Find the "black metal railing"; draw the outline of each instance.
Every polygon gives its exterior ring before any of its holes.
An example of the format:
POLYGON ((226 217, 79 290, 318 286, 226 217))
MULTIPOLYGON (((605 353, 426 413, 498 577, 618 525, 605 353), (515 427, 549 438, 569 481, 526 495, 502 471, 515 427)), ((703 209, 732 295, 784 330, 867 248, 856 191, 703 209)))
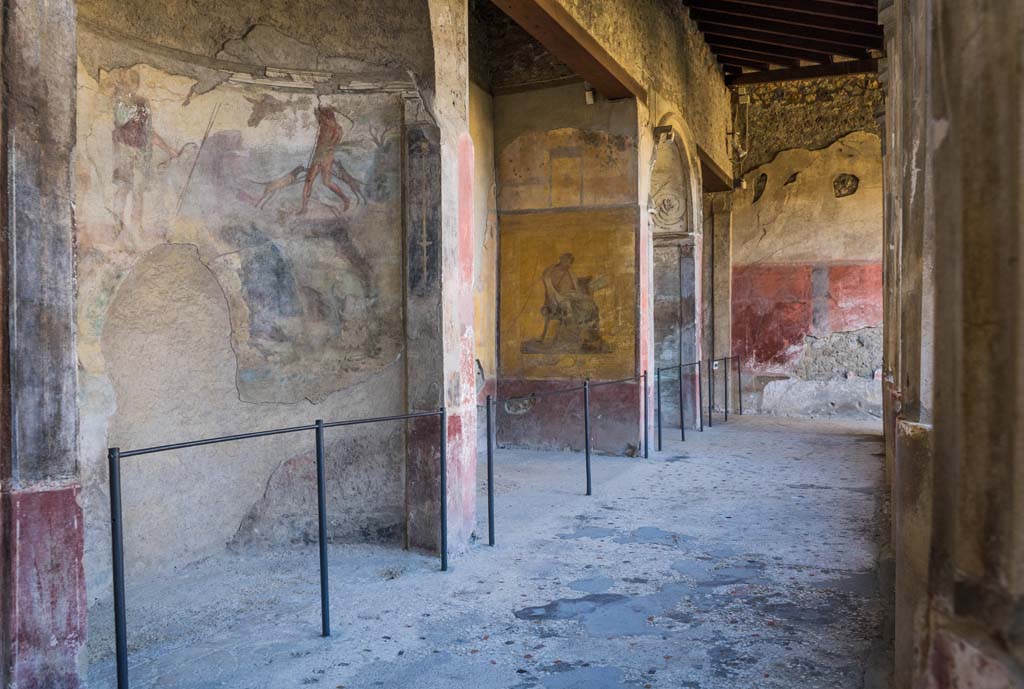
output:
POLYGON ((438 411, 412 413, 380 417, 328 422, 318 419, 313 424, 204 439, 124 451, 117 447, 108 448, 114 602, 117 689, 129 689, 124 565, 123 522, 120 469, 122 459, 189 448, 274 436, 313 431, 315 435, 317 486, 319 557, 321 604, 321 630, 324 637, 330 637, 329 585, 326 530, 327 519, 324 459, 324 429, 432 417, 439 417, 440 485, 440 549, 441 571, 448 570, 447 539, 447 412, 442 406, 438 411))
POLYGON ((743 415, 742 402, 742 370, 740 356, 727 356, 709 360, 708 381, 709 398, 708 403, 708 423, 709 427, 713 425, 714 396, 715 368, 715 362, 726 362, 724 373, 725 377, 723 411, 724 409, 724 422, 728 422, 729 410, 729 361, 734 361, 736 365, 737 395, 738 403, 738 414, 743 415))
POLYGON ((644 458, 650 458, 649 443, 648 375, 646 370, 638 376, 594 383, 587 379, 579 386, 534 392, 498 400, 490 394, 486 398, 487 476, 488 521, 488 542, 492 547, 495 543, 494 514, 494 491, 493 486, 495 439, 494 410, 498 402, 505 403, 537 399, 550 396, 582 392, 583 412, 583 432, 584 438, 586 495, 590 497, 593 493, 591 455, 590 391, 594 388, 627 383, 643 382, 643 442, 644 458))
POLYGON ((702 361, 689 362, 691 363, 679 364, 665 367, 661 367, 656 370, 656 387, 657 409, 656 418, 658 451, 662 450, 662 429, 663 419, 662 410, 661 375, 663 371, 678 370, 678 387, 681 441, 685 441, 685 418, 684 414, 685 402, 683 379, 683 370, 695 366, 697 370, 697 394, 695 413, 700 432, 703 432, 703 422, 700 379, 702 361))

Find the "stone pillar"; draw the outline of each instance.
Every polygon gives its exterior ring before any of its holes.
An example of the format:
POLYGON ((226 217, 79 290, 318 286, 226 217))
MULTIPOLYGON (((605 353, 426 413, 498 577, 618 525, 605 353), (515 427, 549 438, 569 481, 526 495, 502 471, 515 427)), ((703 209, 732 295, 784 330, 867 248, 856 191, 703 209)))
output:
POLYGON ((76 35, 74 4, 69 1, 10 0, 4 6, 2 71, 3 87, 2 147, 0 151, 3 185, 0 201, 3 235, 0 250, 3 359, 0 369, 2 442, 0 468, 0 687, 81 687, 80 671, 86 624, 86 602, 83 566, 83 518, 78 502, 75 329, 74 325, 73 206, 70 165, 75 135, 76 35))
POLYGON ((887 215, 887 287, 892 301, 887 304, 887 371, 893 396, 887 436, 894 447, 894 544, 897 549, 896 664, 897 686, 948 688, 1024 686, 1024 489, 1024 382, 1020 356, 1024 343, 1024 269, 1022 265, 1024 164, 1024 88, 1024 8, 1019 2, 995 3, 978 0, 884 0, 881 4, 888 58, 886 115, 887 215))
MULTIPOLYGON (((448 413, 447 458, 448 474, 448 547, 454 553, 467 547, 475 524, 476 466, 476 415, 473 320, 473 150, 468 128, 468 8, 465 0, 429 0, 435 56, 435 97, 430 104, 411 98, 406 101, 405 195, 407 244, 407 273, 408 403, 411 410, 435 409, 444 404, 448 413)), ((439 549, 439 457, 437 453, 438 423, 431 417, 410 425, 407 471, 407 542, 413 548, 439 549)))
POLYGON ((928 170, 934 177, 936 301, 935 356, 935 512, 932 558, 933 627, 929 679, 936 684, 956 676, 960 686, 1024 686, 1024 419, 1024 255, 1024 6, 1019 2, 990 2, 983 0, 931 0, 927 35, 918 58, 932 60, 927 93, 928 170))

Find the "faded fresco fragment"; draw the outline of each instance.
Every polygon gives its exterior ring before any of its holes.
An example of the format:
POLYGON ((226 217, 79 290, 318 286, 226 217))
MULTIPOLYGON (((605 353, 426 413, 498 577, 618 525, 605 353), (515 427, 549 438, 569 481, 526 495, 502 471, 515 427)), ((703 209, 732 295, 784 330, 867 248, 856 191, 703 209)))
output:
POLYGON ((629 376, 635 366, 635 241, 636 209, 629 208, 504 215, 502 221, 500 342, 502 374, 518 378, 568 378, 588 375, 597 379, 629 376))
POLYGON ((221 287, 230 311, 238 393, 243 402, 319 400, 375 372, 397 357, 401 343, 401 227, 399 178, 401 104, 395 95, 324 95, 227 82, 200 96, 190 92, 194 81, 141 65, 93 75, 79 70, 79 142, 76 174, 80 278, 79 323, 82 364, 87 374, 104 374, 101 340, 107 306, 137 259, 164 244, 192 244, 221 287))

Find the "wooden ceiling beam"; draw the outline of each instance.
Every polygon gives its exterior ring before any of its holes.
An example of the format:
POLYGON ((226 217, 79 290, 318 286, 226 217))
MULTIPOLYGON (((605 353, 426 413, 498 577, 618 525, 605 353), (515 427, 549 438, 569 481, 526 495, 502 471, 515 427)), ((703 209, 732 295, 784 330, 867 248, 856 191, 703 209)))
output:
POLYGON ((881 38, 882 30, 879 25, 831 17, 760 6, 729 2, 722 0, 686 0, 691 9, 691 17, 700 22, 701 16, 694 12, 712 12, 719 16, 727 16, 746 19, 741 22, 730 22, 734 25, 744 28, 759 29, 762 22, 772 22, 776 24, 783 24, 812 30, 812 35, 820 29, 869 38, 881 38))
POLYGON ((755 18, 693 7, 689 10, 691 18, 699 23, 708 23, 743 30, 753 30, 790 37, 800 40, 808 39, 826 41, 856 48, 881 50, 883 42, 881 32, 873 36, 831 30, 823 27, 810 27, 762 18, 755 18))
MULTIPOLYGON (((800 60, 796 58, 771 55, 737 48, 727 47, 715 48, 714 51, 716 56, 721 60, 732 57, 750 60, 766 62, 771 65, 776 65, 786 67, 796 67, 800 66, 800 60)), ((821 57, 818 62, 824 61, 821 57)))
POLYGON ((560 60, 607 98, 614 99, 636 96, 641 102, 646 100, 646 89, 594 39, 568 12, 557 0, 492 0, 496 5, 560 60))
POLYGON ((799 47, 800 50, 817 53, 824 55, 841 55, 847 57, 865 59, 869 57, 867 49, 862 47, 854 47, 838 43, 802 36, 786 35, 757 30, 745 29, 709 22, 698 22, 698 28, 706 37, 710 36, 730 38, 783 48, 799 47))
POLYGON ((878 65, 877 59, 838 62, 826 65, 818 65, 789 69, 767 70, 726 76, 726 85, 733 86, 778 82, 841 75, 867 73, 877 73, 878 65))
POLYGON ((835 2, 828 0, 709 0, 709 4, 718 5, 751 5, 770 9, 774 11, 785 10, 818 16, 876 25, 878 21, 877 8, 835 2))
POLYGON ((705 32, 704 38, 716 53, 721 49, 725 50, 732 49, 737 49, 760 54, 775 56, 792 61, 801 60, 820 63, 830 62, 831 53, 806 50, 792 46, 781 46, 754 41, 733 38, 705 32))
POLYGON ((769 71, 770 63, 764 60, 755 60, 747 58, 717 54, 716 56, 718 60, 723 66, 730 65, 749 68, 748 69, 769 71))

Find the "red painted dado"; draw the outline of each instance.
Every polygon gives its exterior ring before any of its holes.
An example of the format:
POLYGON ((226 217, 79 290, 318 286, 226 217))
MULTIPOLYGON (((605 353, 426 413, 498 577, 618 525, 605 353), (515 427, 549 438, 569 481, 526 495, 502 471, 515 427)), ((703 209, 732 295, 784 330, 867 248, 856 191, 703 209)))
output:
MULTIPOLYGON (((497 404, 497 442, 503 446, 558 450, 569 448, 580 453, 584 448, 583 413, 582 390, 569 393, 542 397, 532 401, 504 403, 497 404)), ((591 437, 592 449, 597 452, 618 455, 636 453, 640 441, 642 396, 640 384, 635 382, 598 387, 591 390, 591 437)), ((578 387, 583 383, 579 380, 542 380, 502 379, 500 383, 500 398, 504 399, 560 389, 578 387)))
POLYGON ((748 366, 768 372, 785 372, 800 358, 805 335, 822 336, 832 332, 841 332, 882 325, 882 264, 801 264, 739 265, 733 267, 733 351, 742 352, 748 366), (827 324, 827 332, 815 332, 815 320, 820 324, 827 324), (828 280, 819 279, 824 272, 828 280))
POLYGON ((810 333, 813 319, 813 305, 811 285, 812 265, 748 265, 733 267, 733 321, 732 326, 733 348, 748 360, 764 366, 776 368, 788 366, 798 354, 793 348, 802 343, 805 335, 810 333))
POLYGON ((883 315, 882 291, 883 287, 883 268, 881 264, 868 264, 866 265, 838 265, 829 267, 829 289, 830 329, 834 332, 850 331, 867 327, 876 327, 882 325, 883 315))
POLYGON ((79 486, 73 485, 53 489, 12 491, 0 494, 0 551, 9 556, 1 561, 0 596, 4 597, 2 626, 7 630, 9 685, 21 689, 75 689, 83 685, 78 674, 79 655, 84 649, 86 629, 86 599, 83 564, 83 516, 78 502, 79 486))

